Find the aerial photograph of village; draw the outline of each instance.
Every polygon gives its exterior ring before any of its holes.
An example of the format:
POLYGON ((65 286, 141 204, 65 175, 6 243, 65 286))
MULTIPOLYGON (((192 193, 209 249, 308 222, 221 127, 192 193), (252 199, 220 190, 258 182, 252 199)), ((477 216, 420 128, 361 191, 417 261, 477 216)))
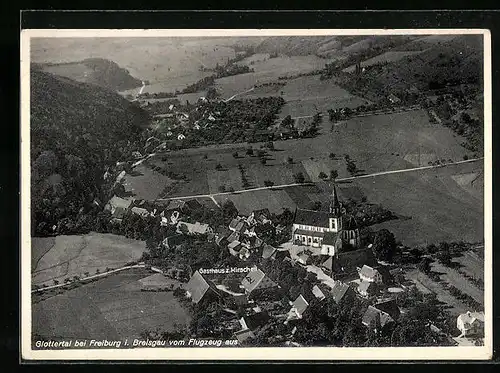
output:
POLYGON ((484 43, 482 34, 407 34, 389 35, 103 37, 43 37, 30 39, 31 303, 31 336, 33 349, 175 347, 349 347, 484 346, 485 313, 484 178, 484 43))

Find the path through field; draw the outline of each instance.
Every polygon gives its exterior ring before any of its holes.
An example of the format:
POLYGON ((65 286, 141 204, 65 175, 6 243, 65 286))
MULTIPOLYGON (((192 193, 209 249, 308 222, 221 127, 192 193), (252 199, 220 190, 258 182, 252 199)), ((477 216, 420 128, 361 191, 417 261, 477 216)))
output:
MULTIPOLYGON (((385 171, 369 174, 337 179, 335 181, 349 181, 364 178, 374 177, 384 175, 418 171, 422 170, 447 167, 447 166, 460 164, 474 162, 484 159, 484 157, 478 158, 438 165, 429 166, 425 166, 403 169, 385 171)), ((261 187, 238 190, 230 192, 224 192, 209 194, 204 194, 184 196, 160 199, 156 201, 164 201, 180 199, 205 198, 212 198, 215 196, 227 195, 245 193, 263 190, 267 190, 278 189, 297 186, 312 185, 314 183, 294 183, 290 184, 278 185, 267 187, 261 187)))

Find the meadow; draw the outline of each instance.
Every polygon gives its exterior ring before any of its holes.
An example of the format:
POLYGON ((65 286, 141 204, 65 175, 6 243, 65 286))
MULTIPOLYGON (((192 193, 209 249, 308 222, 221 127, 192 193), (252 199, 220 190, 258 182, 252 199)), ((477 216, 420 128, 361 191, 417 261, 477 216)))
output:
MULTIPOLYGON (((415 55, 421 52, 419 51, 389 51, 374 57, 361 62, 362 67, 370 66, 379 63, 386 63, 395 62, 407 56, 415 55)), ((341 70, 345 72, 351 73, 355 71, 355 65, 353 65, 341 70)))
POLYGON ((140 291, 143 287, 141 279, 148 279, 151 273, 141 269, 135 269, 122 272, 56 295, 33 304, 32 309, 32 334, 54 340, 63 339, 98 339, 117 340, 127 338, 138 338, 142 332, 158 328, 164 331, 173 330, 176 324, 187 324, 191 319, 186 309, 181 306, 171 292, 152 292, 140 291))
POLYGON ((91 233, 84 235, 61 236, 42 238, 32 238, 32 252, 36 257, 38 253, 45 251, 44 255, 39 258, 36 266, 32 272, 32 280, 35 285, 54 285, 54 280, 62 283, 67 278, 75 276, 84 277, 84 273, 95 274, 97 270, 104 272, 106 268, 117 268, 125 265, 130 262, 137 261, 145 250, 145 245, 143 241, 134 240, 111 234, 91 233), (52 246, 47 250, 48 245, 52 246))

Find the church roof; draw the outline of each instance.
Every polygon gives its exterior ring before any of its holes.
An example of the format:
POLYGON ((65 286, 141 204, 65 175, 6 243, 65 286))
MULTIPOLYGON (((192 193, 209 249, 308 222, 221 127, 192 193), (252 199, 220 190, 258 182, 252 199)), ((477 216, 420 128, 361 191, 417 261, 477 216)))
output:
POLYGON ((326 232, 324 235, 322 243, 328 245, 336 245, 340 242, 337 241, 341 240, 340 238, 340 234, 338 233, 330 232, 326 232))
POLYGON ((335 214, 338 215, 340 214, 341 206, 338 197, 338 195, 335 184, 333 186, 332 193, 332 197, 330 203, 330 211, 335 214))
POLYGON ((330 213, 325 211, 318 211, 303 209, 297 209, 296 212, 294 222, 296 224, 301 224, 313 226, 324 227, 329 227, 329 223, 330 213))

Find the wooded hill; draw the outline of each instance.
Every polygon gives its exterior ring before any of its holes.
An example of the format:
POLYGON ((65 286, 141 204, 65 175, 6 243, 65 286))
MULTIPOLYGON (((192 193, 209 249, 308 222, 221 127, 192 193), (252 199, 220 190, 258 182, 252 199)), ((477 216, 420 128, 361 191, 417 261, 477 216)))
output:
POLYGON ((113 92, 97 86, 78 82, 50 74, 31 68, 31 174, 32 223, 40 234, 63 218, 76 218, 82 207, 87 208, 94 199, 100 197, 103 175, 107 166, 114 166, 118 160, 130 159, 130 154, 134 149, 133 140, 138 138, 142 128, 148 124, 148 115, 142 109, 113 92))

